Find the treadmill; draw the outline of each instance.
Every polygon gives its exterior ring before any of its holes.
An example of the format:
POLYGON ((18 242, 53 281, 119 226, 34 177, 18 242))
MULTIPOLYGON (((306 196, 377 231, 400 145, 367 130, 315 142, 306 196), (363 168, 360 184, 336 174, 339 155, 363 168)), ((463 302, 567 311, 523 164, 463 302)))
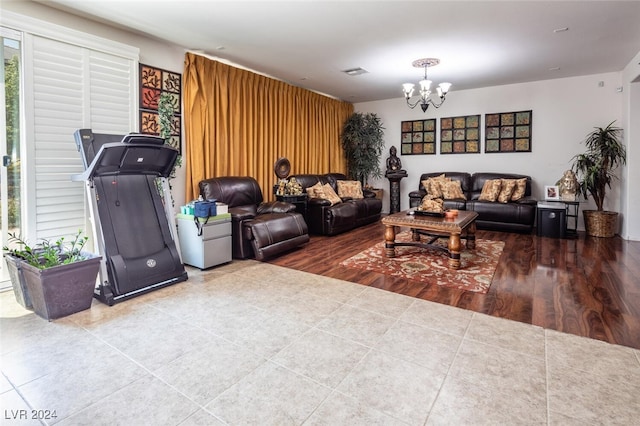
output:
POLYGON ((93 133, 91 129, 79 129, 73 134, 83 161, 84 173, 70 177, 74 181, 85 181, 96 249, 101 256, 100 281, 93 294, 97 299, 111 306, 116 303, 156 289, 184 281, 188 278, 181 259, 168 182, 168 178, 179 154, 177 150, 166 144, 161 137, 141 134, 116 135, 93 133))

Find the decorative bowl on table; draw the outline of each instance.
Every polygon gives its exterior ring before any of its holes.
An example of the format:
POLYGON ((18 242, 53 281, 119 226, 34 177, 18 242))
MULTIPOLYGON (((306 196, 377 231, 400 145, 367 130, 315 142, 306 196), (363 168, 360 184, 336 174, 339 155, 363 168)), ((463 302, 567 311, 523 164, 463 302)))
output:
POLYGON ((452 209, 445 211, 444 214, 447 219, 455 219, 458 215, 458 210, 456 209, 452 209))

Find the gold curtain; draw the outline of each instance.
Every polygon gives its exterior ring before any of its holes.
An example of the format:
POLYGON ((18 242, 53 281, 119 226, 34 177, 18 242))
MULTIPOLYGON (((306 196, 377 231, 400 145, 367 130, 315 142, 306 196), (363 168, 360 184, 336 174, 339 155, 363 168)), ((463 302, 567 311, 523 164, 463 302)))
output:
POLYGON ((198 184, 202 179, 221 176, 252 176, 260 183, 265 199, 273 199, 272 188, 277 181, 272 167, 279 157, 287 157, 291 164, 291 174, 338 172, 346 173, 346 164, 339 136, 345 121, 353 112, 353 104, 340 101, 270 78, 248 71, 237 68, 187 52, 185 59, 184 83, 186 183, 186 198, 195 198, 199 195, 198 184))

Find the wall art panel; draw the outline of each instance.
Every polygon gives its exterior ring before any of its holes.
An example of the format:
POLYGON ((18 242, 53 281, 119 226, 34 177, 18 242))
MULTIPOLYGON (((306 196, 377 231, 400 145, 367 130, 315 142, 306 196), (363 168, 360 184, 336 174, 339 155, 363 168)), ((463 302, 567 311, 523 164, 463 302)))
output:
POLYGON ((140 113, 140 133, 146 134, 159 135, 160 131, 158 108, 158 102, 162 93, 168 93, 171 97, 174 114, 171 121, 171 139, 170 144, 180 150, 181 146, 181 74, 142 64, 140 64, 139 76, 140 80, 140 105, 139 109, 140 113))
POLYGON ((524 152, 532 152, 531 128, 532 118, 532 110, 527 111, 523 111, 499 113, 485 114, 485 153, 524 152))
POLYGON ((401 121, 401 154, 406 155, 436 154, 436 119, 401 121))
POLYGON ((464 116, 442 118, 440 124, 440 129, 441 133, 440 140, 440 154, 447 154, 474 153, 480 153, 480 114, 464 116))

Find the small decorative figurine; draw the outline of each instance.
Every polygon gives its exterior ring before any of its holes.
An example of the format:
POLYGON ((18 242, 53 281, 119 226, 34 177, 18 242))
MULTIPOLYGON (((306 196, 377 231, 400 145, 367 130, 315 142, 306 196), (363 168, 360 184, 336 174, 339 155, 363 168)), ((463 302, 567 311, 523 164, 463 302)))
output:
POLYGON ((559 188, 560 196, 561 201, 575 201, 578 185, 578 181, 575 174, 572 170, 566 170, 560 180, 556 184, 559 188))
POLYGON ((286 195, 301 195, 303 191, 302 187, 297 181, 295 177, 291 177, 289 181, 286 185, 285 192, 286 195))
POLYGON ((386 163, 387 169, 385 174, 386 176, 393 175, 406 175, 407 173, 402 167, 401 160, 397 156, 397 151, 395 146, 391 146, 390 151, 390 156, 387 158, 386 163))

